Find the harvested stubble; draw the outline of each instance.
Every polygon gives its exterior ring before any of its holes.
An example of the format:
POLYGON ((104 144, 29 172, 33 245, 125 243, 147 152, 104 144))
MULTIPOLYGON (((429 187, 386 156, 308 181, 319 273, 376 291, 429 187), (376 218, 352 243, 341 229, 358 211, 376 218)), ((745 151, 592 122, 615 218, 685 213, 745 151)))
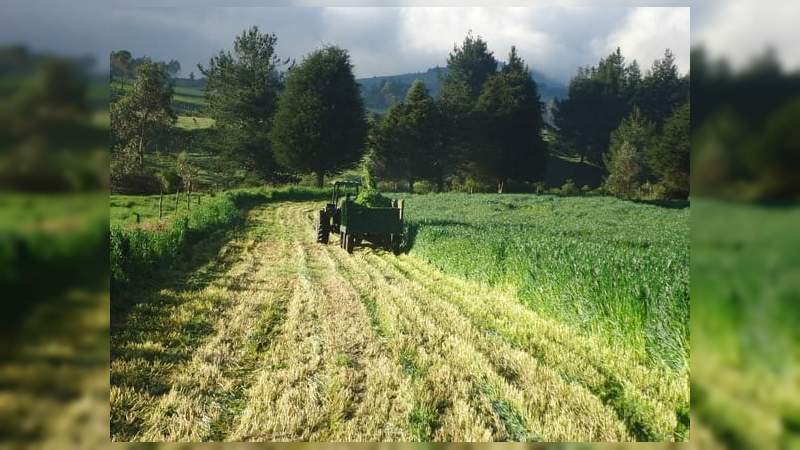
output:
POLYGON ((182 280, 170 286, 155 286, 112 331, 112 435, 115 440, 441 440, 464 441, 515 440, 619 440, 684 438, 680 415, 689 400, 686 381, 653 369, 625 352, 613 352, 598 342, 534 313, 507 292, 446 275, 412 256, 399 256, 366 247, 349 256, 335 245, 319 246, 313 239, 313 215, 318 203, 277 203, 251 210, 245 230, 219 250, 209 263, 176 275, 182 280))

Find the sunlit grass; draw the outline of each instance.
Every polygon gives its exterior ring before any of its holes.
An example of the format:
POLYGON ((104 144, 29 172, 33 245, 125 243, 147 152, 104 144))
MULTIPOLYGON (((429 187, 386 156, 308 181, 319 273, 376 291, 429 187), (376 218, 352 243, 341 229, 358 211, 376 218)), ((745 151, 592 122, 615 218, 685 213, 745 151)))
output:
POLYGON ((665 362, 680 371, 687 366, 689 350, 689 209, 672 209, 602 197, 572 197, 478 194, 443 194, 411 197, 406 200, 406 220, 410 225, 412 237, 411 252, 450 274, 498 286, 510 286, 527 306, 537 312, 592 335, 597 335, 646 357, 656 363, 665 362))
POLYGON ((205 117, 185 116, 178 116, 176 126, 183 129, 188 130, 203 129, 208 128, 214 125, 215 121, 214 119, 205 117))
POLYGON ((220 248, 202 246, 191 253, 210 262, 156 283, 148 290, 125 293, 141 299, 112 335, 112 434, 115 440, 308 440, 319 441, 384 440, 417 441, 567 440, 686 440, 683 417, 689 396, 684 380, 647 366, 635 351, 614 351, 599 340, 535 312, 517 300, 517 293, 448 275, 418 259, 360 247, 352 256, 334 245, 321 246, 314 241, 313 216, 320 203, 294 202, 256 207, 234 239, 220 248))

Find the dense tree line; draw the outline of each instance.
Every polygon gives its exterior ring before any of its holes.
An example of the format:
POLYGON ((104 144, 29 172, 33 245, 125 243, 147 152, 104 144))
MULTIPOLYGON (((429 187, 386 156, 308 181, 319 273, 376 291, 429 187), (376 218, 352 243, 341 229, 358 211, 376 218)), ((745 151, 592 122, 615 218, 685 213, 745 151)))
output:
POLYGON ((568 98, 556 102, 554 114, 557 140, 554 145, 558 152, 575 155, 584 161, 602 166, 609 174, 605 187, 612 193, 626 197, 649 196, 687 196, 689 171, 688 152, 688 131, 684 134, 686 146, 666 148, 680 138, 682 130, 688 129, 689 76, 680 76, 671 50, 666 50, 663 58, 655 61, 644 76, 637 62, 627 63, 619 48, 615 52, 600 60, 597 66, 581 68, 570 83, 568 98), (675 157, 671 152, 684 152, 687 157, 675 157), (671 123, 669 129, 664 128, 667 122, 671 123), (687 119, 685 123, 677 123, 683 118, 687 119), (685 110, 687 114, 678 114, 685 110))
POLYGON ((734 72, 724 60, 711 61, 703 49, 695 49, 692 54, 691 65, 694 100, 691 112, 692 134, 692 192, 704 195, 750 200, 791 200, 800 197, 800 183, 797 174, 800 169, 800 141, 797 124, 800 119, 800 74, 785 72, 773 51, 768 51, 740 71, 734 72))
POLYGON ((413 191, 414 183, 419 180, 433 180, 439 190, 443 189, 444 178, 448 164, 448 154, 445 142, 445 117, 441 108, 433 99, 422 81, 417 80, 412 85, 404 99, 390 110, 385 118, 374 120, 371 125, 370 145, 372 153, 370 161, 384 178, 394 180, 408 180, 409 190, 413 191))
MULTIPOLYGON (((622 196, 660 195, 681 196, 688 195, 688 77, 679 76, 673 55, 668 51, 643 76, 636 62, 627 63, 619 49, 592 67, 582 68, 570 83, 568 97, 555 103, 555 142, 546 142, 542 135, 546 129, 539 89, 530 69, 512 46, 505 63, 499 62, 482 37, 469 35, 451 51, 441 77, 439 97, 434 97, 418 79, 404 92, 391 92, 392 105, 384 115, 368 115, 347 51, 331 45, 310 53, 298 63, 280 58, 276 53, 277 37, 252 28, 236 37, 232 52, 221 51, 198 69, 206 78, 207 113, 216 121, 210 144, 263 176, 267 181, 286 181, 296 174, 313 174, 320 186, 325 176, 353 167, 366 156, 375 174, 386 181, 405 181, 412 191, 417 181, 427 181, 440 191, 461 186, 495 186, 497 193, 543 180, 551 151, 575 155, 583 162, 608 169, 607 190, 622 196)), ((112 108, 113 116, 125 122, 114 132, 120 147, 135 155, 139 167, 153 134, 175 122, 167 100, 172 94, 166 65, 143 61, 133 86, 112 108)), ((116 51, 111 59, 130 60, 129 55, 116 51)))
MULTIPOLYGON (((152 59, 145 57, 134 58, 129 50, 120 50, 118 51, 112 51, 110 55, 110 76, 112 81, 118 81, 124 84, 130 80, 134 79, 139 66, 146 63, 152 63, 152 59)), ((171 78, 177 77, 181 70, 181 66, 179 61, 173 59, 168 62, 157 62, 156 64, 160 65, 166 75, 171 78)))
POLYGON ((541 137, 543 124, 542 107, 537 88, 528 68, 512 47, 507 63, 498 72, 498 62, 483 39, 470 34, 449 54, 446 75, 442 80, 440 99, 434 100, 420 83, 415 83, 404 100, 390 109, 386 117, 372 128, 370 143, 374 152, 378 175, 391 180, 407 179, 411 190, 416 180, 431 181, 439 191, 444 190, 446 179, 470 179, 495 185, 498 192, 503 192, 507 181, 535 181, 541 179, 547 162, 547 149, 541 137))

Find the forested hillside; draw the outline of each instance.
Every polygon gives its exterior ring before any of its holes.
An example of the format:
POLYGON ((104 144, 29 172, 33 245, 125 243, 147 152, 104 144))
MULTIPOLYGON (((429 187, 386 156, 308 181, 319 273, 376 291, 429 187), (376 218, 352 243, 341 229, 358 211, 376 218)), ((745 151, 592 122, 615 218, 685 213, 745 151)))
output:
MULTIPOLYGON (((423 82, 434 99, 440 96, 442 79, 447 76, 448 68, 438 66, 423 72, 398 74, 396 75, 378 76, 356 79, 360 86, 365 105, 370 110, 378 112, 385 110, 402 100, 415 80, 419 80, 423 82)), ((553 79, 542 73, 535 70, 530 70, 531 76, 538 85, 541 100, 546 103, 556 99, 567 97, 567 86, 557 80, 553 79)), ((497 67, 502 68, 504 63, 500 62, 497 67)))

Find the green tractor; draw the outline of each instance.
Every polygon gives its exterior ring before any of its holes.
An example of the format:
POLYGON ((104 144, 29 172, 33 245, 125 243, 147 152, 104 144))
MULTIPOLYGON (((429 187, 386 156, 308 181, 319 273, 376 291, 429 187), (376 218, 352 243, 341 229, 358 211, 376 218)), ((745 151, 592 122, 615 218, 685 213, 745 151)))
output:
POLYGON ((331 200, 324 209, 319 210, 319 222, 317 228, 317 243, 328 244, 330 233, 339 234, 340 246, 349 253, 353 252, 354 247, 364 241, 368 241, 376 245, 390 248, 393 252, 399 253, 403 228, 403 200, 392 200, 392 207, 369 207, 360 205, 354 201, 361 187, 360 182, 346 181, 334 181, 331 200))

